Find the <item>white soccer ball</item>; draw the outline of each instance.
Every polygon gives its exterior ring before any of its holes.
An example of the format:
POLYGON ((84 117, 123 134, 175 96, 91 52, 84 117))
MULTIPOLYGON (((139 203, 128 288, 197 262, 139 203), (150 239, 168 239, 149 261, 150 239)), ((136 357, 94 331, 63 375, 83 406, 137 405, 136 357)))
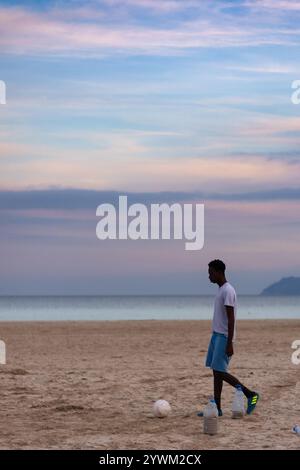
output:
POLYGON ((153 407, 153 411, 154 415, 155 416, 160 418, 165 417, 170 413, 171 409, 171 407, 167 400, 158 400, 154 403, 153 407))

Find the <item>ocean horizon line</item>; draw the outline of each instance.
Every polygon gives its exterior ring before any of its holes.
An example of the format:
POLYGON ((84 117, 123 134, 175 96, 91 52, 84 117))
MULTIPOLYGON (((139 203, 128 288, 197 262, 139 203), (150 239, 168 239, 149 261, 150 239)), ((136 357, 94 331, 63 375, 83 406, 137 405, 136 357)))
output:
MULTIPOLYGON (((0 298, 39 298, 86 298, 84 297, 90 298, 113 297, 172 297, 214 297, 216 293, 205 293, 203 294, 0 294, 0 298)), ((270 295, 259 293, 237 293, 238 297, 296 297, 294 298, 300 297, 300 295, 285 295, 287 294, 270 295)))

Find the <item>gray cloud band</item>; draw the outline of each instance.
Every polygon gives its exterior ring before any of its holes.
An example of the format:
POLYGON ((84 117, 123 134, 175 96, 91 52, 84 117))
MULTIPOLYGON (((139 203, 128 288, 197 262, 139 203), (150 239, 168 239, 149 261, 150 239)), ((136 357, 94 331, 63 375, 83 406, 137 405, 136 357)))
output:
MULTIPOLYGON (((0 191, 0 210, 25 210, 29 209, 62 210, 79 210, 90 209, 93 213, 95 207, 102 203, 118 204, 119 195, 123 191, 101 191, 85 189, 64 189, 52 188, 54 189, 32 190, 4 190, 0 191)), ((253 202, 258 202, 279 200, 300 200, 300 187, 294 188, 283 188, 275 190, 259 191, 232 194, 196 192, 145 192, 127 193, 129 203, 141 203, 147 205, 158 203, 193 202, 222 201, 253 202)))

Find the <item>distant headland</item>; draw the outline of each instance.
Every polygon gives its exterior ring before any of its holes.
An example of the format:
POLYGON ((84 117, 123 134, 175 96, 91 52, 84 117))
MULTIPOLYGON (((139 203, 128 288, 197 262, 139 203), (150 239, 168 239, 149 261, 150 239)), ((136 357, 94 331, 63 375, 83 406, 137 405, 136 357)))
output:
POLYGON ((273 296, 280 295, 300 295, 300 277, 286 277, 277 282, 272 284, 266 288, 261 292, 261 295, 266 295, 270 296, 275 295, 273 296))

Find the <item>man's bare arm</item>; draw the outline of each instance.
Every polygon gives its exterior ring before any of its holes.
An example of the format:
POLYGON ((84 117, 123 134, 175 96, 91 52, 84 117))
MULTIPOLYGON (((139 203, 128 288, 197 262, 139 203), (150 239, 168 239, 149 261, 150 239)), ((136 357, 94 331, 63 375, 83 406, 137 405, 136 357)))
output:
POLYGON ((234 353, 232 340, 233 342, 234 326, 235 319, 234 316, 234 308, 231 306, 225 306, 228 319, 228 338, 227 343, 226 354, 231 357, 234 353))

